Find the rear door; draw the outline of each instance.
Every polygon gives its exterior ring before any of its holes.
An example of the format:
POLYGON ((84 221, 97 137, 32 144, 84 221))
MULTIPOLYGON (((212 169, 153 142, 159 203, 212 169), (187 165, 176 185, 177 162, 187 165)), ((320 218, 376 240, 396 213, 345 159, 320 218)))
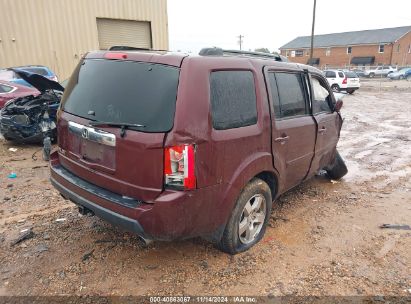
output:
POLYGON ((310 172, 312 174, 328 165, 332 160, 335 154, 335 150, 338 140, 342 121, 338 113, 332 111, 333 103, 331 92, 328 87, 324 78, 318 75, 312 75, 311 79, 312 93, 312 110, 314 118, 317 124, 317 138, 315 146, 315 157, 312 164, 310 172))
POLYGON ((284 182, 280 187, 279 191, 283 192, 300 183, 307 176, 314 153, 316 129, 315 123, 311 115, 306 87, 305 75, 301 72, 276 71, 268 69, 265 74, 267 81, 272 114, 272 148, 275 168, 279 171, 281 178, 284 182))
POLYGON ((62 102, 63 113, 58 122, 59 142, 59 158, 62 165, 77 176, 91 183, 127 197, 151 202, 163 189, 163 144, 165 134, 173 127, 179 72, 178 68, 154 63, 118 60, 85 59, 68 83, 62 102))

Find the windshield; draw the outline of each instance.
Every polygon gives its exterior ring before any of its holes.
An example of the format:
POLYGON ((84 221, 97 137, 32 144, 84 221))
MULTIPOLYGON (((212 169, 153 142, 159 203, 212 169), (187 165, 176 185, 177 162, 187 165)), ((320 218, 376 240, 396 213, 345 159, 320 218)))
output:
POLYGON ((79 70, 74 73, 67 86, 62 102, 62 109, 67 112, 90 120, 107 122, 145 125, 144 132, 165 132, 170 130, 173 125, 179 75, 179 68, 157 64, 128 61, 90 59, 84 61, 79 70))

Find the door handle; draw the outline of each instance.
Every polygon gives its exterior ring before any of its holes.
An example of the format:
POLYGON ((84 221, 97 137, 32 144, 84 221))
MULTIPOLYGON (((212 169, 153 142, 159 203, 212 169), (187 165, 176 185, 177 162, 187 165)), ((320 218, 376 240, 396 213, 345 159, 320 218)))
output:
POLYGON ((283 144, 287 141, 288 141, 289 137, 289 136, 284 135, 281 137, 279 137, 274 140, 276 142, 283 144))
POLYGON ((321 129, 320 128, 318 132, 321 134, 326 133, 327 129, 323 126, 321 129))

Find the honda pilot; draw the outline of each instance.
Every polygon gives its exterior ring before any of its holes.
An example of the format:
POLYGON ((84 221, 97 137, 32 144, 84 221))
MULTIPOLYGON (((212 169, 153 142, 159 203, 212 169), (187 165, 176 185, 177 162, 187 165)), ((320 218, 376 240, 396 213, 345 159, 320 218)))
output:
POLYGON ((327 81, 319 70, 310 66, 282 62, 280 57, 252 53, 217 50, 199 57, 179 53, 139 51, 121 51, 101 51, 88 53, 79 63, 67 85, 58 114, 58 148, 51 156, 51 181, 63 196, 78 205, 81 212, 94 214, 148 240, 173 240, 200 236, 215 243, 224 252, 235 254, 249 249, 263 237, 274 201, 281 194, 313 176, 323 168, 333 180, 340 178, 348 171, 336 149, 342 123, 340 112, 341 101, 336 101, 327 81))

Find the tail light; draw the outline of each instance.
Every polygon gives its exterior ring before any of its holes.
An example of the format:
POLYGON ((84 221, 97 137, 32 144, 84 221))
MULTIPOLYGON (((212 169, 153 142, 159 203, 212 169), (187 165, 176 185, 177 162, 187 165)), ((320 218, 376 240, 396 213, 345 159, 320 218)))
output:
POLYGON ((347 84, 347 77, 343 79, 345 80, 342 81, 342 84, 347 84))
POLYGON ((176 146, 165 148, 164 155, 164 167, 165 185, 171 187, 188 190, 196 188, 195 163, 195 154, 194 145, 179 145, 181 146, 176 146))

